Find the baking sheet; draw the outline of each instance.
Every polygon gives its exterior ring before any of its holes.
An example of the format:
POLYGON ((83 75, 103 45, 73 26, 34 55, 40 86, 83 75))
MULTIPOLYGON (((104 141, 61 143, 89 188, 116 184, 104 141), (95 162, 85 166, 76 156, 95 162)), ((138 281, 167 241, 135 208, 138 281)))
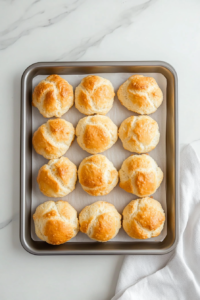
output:
MULTIPOLYGON (((46 201, 51 200, 56 201, 60 199, 68 201, 79 213, 84 207, 100 200, 110 202, 115 206, 119 213, 122 213, 123 209, 130 201, 139 198, 122 190, 118 185, 107 195, 96 197, 88 195, 81 187, 78 181, 77 182, 75 190, 68 195, 62 198, 50 198, 43 195, 40 191, 36 180, 38 171, 42 165, 43 165, 49 161, 36 153, 33 148, 32 155, 32 193, 31 214, 33 215, 37 206, 46 201)), ((151 157, 155 160, 164 173, 164 178, 161 185, 153 196, 157 200, 161 203, 166 215, 166 183, 165 179, 166 169, 166 116, 167 112, 166 105, 166 88, 167 83, 166 79, 162 74, 156 73, 142 73, 142 75, 154 77, 162 91, 164 97, 163 102, 156 112, 150 115, 154 119, 158 122, 161 135, 159 143, 156 148, 149 153, 151 157)), ((114 166, 119 170, 124 160, 128 157, 133 154, 123 148, 121 141, 119 138, 116 144, 115 144, 109 149, 101 154, 105 155, 109 160, 113 162, 114 166)), ((116 96, 115 97, 113 108, 108 112, 107 116, 119 127, 123 120, 131 116, 136 114, 127 110, 124 106, 122 106, 116 96)), ((80 147, 75 140, 64 156, 67 156, 78 167, 81 161, 86 157, 91 155, 80 148, 80 147)), ((102 73, 100 74, 94 74, 109 79, 112 83, 116 94, 120 85, 135 73, 102 73)), ((82 114, 73 106, 68 112, 61 117, 72 123, 75 128, 79 120, 86 116, 82 114)), ((48 120, 39 113, 38 109, 33 107, 32 110, 32 135, 37 128, 48 120)), ((82 78, 88 75, 61 75, 75 88, 79 84, 82 78)), ((131 239, 125 232, 121 228, 117 236, 109 242, 116 241, 130 242, 139 241, 136 239, 131 239)), ((90 239, 84 234, 79 231, 78 235, 69 242, 95 242, 90 239)), ((157 242, 163 240, 167 233, 167 225, 165 221, 164 229, 161 234, 157 237, 146 240, 141 240, 144 242, 153 241, 157 242)), ((39 82, 48 76, 38 76, 34 77, 32 84, 33 89, 39 82)), ((40 241, 35 233, 33 220, 32 219, 31 228, 31 236, 33 240, 40 241)))

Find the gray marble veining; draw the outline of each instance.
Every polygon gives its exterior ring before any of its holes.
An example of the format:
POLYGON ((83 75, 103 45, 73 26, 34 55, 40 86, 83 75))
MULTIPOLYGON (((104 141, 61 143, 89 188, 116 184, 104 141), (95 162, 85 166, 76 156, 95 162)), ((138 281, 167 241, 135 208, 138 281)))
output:
POLYGON ((6 227, 13 221, 17 218, 19 217, 19 213, 15 213, 11 218, 9 218, 6 220, 2 222, 0 222, 0 230, 5 228, 6 227))
POLYGON ((5 221, 0 223, 0 229, 3 229, 4 228, 12 222, 12 218, 9 219, 5 221))
POLYGON ((89 48, 97 46, 101 43, 103 39, 115 32, 118 28, 129 26, 134 23, 135 18, 148 8, 150 4, 157 1, 158 0, 149 0, 147 2, 130 7, 126 10, 121 12, 121 15, 119 15, 116 21, 112 23, 109 27, 102 30, 95 35, 90 37, 90 38, 83 40, 81 44, 75 48, 62 54, 62 55, 54 60, 58 61, 61 61, 66 59, 66 57, 69 59, 79 60, 86 52, 89 48))
POLYGON ((20 39, 20 38, 29 34, 33 31, 40 28, 44 27, 48 27, 53 25, 59 22, 77 9, 77 7, 81 5, 84 1, 82 0, 78 0, 70 1, 70 5, 63 4, 54 10, 48 10, 48 2, 40 0, 36 0, 31 3, 25 10, 23 14, 15 21, 9 25, 6 29, 0 32, 0 50, 4 50, 13 44, 20 39))

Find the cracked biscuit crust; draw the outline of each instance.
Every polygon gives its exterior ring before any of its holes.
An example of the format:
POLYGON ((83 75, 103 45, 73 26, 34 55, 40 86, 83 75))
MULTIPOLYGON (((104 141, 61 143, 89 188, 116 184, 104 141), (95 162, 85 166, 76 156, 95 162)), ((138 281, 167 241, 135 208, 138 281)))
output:
POLYGON ((93 116, 89 116, 84 118, 79 121, 76 130, 77 141, 80 147, 84 150, 92 154, 95 154, 103 152, 108 149, 111 148, 118 138, 118 129, 117 127, 108 117, 100 115, 97 115, 93 116))
POLYGON ((160 138, 160 134, 159 129, 157 122, 150 117, 148 116, 131 116, 123 121, 119 129, 119 137, 121 140, 125 149, 131 152, 140 153, 146 153, 152 150, 156 147, 158 143, 160 138))
POLYGON ((141 199, 133 200, 124 208, 123 215, 123 227, 126 232, 131 238, 140 239, 146 239, 158 236, 161 232, 163 228, 165 220, 165 214, 161 205, 157 200, 148 197, 141 199))
POLYGON ((34 148, 37 153, 44 156, 45 158, 50 159, 54 159, 60 157, 66 153, 73 141, 75 137, 75 130, 73 126, 70 122, 68 122, 63 119, 52 119, 38 128, 33 135, 32 143, 34 148))
POLYGON ((148 155, 145 154, 141 155, 132 155, 127 158, 123 163, 121 168, 119 172, 120 181, 119 186, 126 191, 140 197, 143 197, 151 195, 157 190, 161 183, 163 179, 163 174, 162 170, 158 167, 156 162, 148 155))
POLYGON ((80 231, 88 235, 92 239, 101 242, 105 242, 115 237, 121 227, 121 215, 117 211, 113 205, 107 202, 103 201, 98 201, 84 208, 79 215, 80 227, 80 231))
POLYGON ((122 105, 123 105, 129 110, 135 112, 139 114, 150 114, 156 111, 158 107, 162 104, 163 98, 163 94, 157 83, 154 78, 150 77, 146 77, 142 75, 133 75, 125 82, 121 85, 117 93, 118 98, 122 105))
POLYGON ((115 94, 114 89, 110 81, 106 79, 99 76, 91 75, 88 76, 82 79, 81 83, 76 87, 75 94, 75 107, 82 113, 86 115, 100 114, 103 115, 107 114, 110 109, 112 108, 115 94))
POLYGON ((79 229, 79 224, 77 216, 77 212, 69 203, 65 201, 60 200, 56 202, 52 201, 48 201, 38 206, 33 216, 35 226, 35 230, 36 234, 41 240, 45 241, 50 244, 54 245, 58 245, 62 244, 66 242, 72 238, 78 233, 79 229))
POLYGON ((32 105, 38 108, 38 109, 43 116, 47 118, 54 117, 60 117, 67 112, 74 103, 73 88, 66 80, 62 78, 58 75, 50 75, 44 80, 39 83, 35 88, 32 97, 32 105))
POLYGON ((77 169, 75 165, 66 157, 62 157, 59 159, 54 159, 49 161, 48 164, 43 165, 40 169, 38 173, 37 180, 39 187, 40 191, 46 196, 51 197, 62 197, 67 195, 75 189, 75 185, 77 180, 77 169))
POLYGON ((99 196, 106 195, 112 191, 117 184, 118 182, 118 172, 112 163, 103 155, 97 154, 99 155, 93 155, 85 158, 81 163, 79 167, 78 172, 79 181, 84 191, 93 196, 99 196))

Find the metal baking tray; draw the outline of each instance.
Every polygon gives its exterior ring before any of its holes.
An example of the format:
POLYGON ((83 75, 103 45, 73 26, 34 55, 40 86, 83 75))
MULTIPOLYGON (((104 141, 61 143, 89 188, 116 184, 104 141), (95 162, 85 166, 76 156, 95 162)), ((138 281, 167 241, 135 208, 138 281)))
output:
POLYGON ((104 254, 165 254, 175 249, 178 238, 178 172, 179 168, 178 155, 178 124, 177 75, 173 67, 164 62, 156 61, 150 61, 134 62, 42 62, 31 65, 23 72, 21 83, 21 153, 20 208, 20 237, 21 243, 25 250, 34 255, 38 255, 97 254, 95 255, 104 254), (33 78, 39 75, 45 75, 56 74, 63 75, 90 74, 93 73, 131 73, 142 73, 159 73, 166 77, 167 85, 167 96, 166 100, 167 110, 166 143, 166 178, 167 220, 167 235, 162 242, 143 242, 120 242, 94 243, 72 242, 57 246, 53 246, 43 242, 34 241, 31 237, 31 217, 32 171, 32 107, 31 103, 32 95, 32 84, 33 78))

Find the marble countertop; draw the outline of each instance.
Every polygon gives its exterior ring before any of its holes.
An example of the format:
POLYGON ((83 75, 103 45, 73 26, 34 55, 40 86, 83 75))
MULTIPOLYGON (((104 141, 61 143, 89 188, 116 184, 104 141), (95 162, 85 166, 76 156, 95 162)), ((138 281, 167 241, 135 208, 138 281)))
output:
POLYGON ((180 144, 186 144, 200 137, 200 119, 199 114, 200 108, 199 83, 200 23, 199 19, 200 1, 194 0, 144 0, 103 0, 99 1, 89 0, 48 0, 0 0, 0 72, 1 76, 0 85, 1 104, 0 108, 1 132, 1 162, 0 183, 1 199, 0 222, 0 267, 1 299, 58 299, 107 300, 113 296, 118 274, 123 260, 123 256, 74 256, 44 257, 32 256, 23 249, 19 240, 19 192, 20 122, 20 84, 21 76, 26 67, 33 63, 41 61, 92 61, 159 60, 168 62, 176 69, 179 81, 179 138, 180 144))

